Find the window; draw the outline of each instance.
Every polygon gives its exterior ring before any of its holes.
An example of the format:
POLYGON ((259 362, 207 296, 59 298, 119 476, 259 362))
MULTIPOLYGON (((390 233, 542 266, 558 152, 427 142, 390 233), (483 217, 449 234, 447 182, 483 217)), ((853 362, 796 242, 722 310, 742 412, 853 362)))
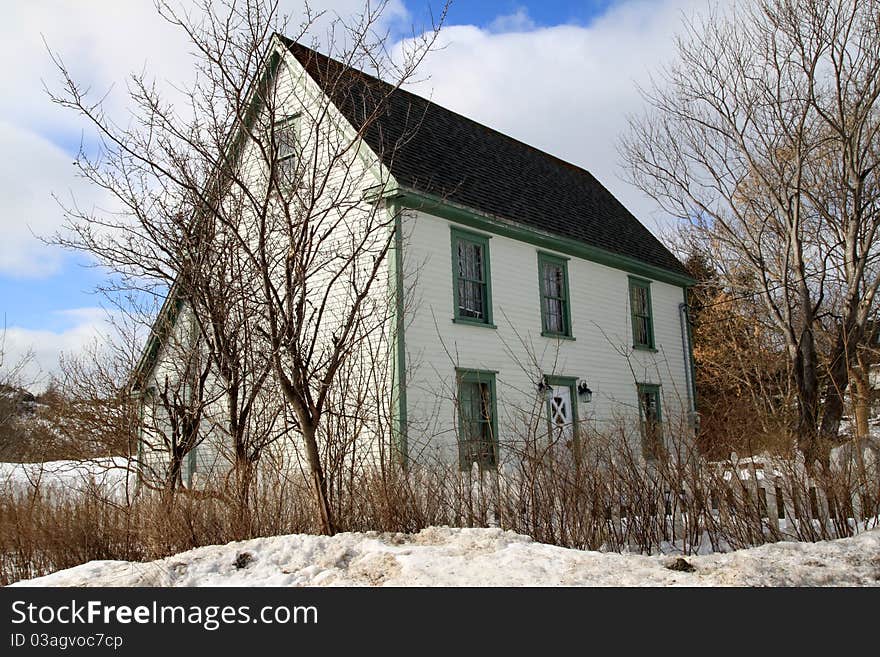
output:
POLYGON ((768 518, 768 514, 767 495, 766 489, 762 487, 757 487, 758 507, 762 518, 768 518))
POLYGON ((459 448, 460 467, 464 470, 470 469, 473 463, 477 463, 481 470, 495 468, 497 461, 497 433, 495 383, 495 373, 472 370, 459 370, 457 374, 458 378, 459 448))
POLYGON ((558 337, 571 337, 571 327, 567 263, 566 259, 542 253, 538 253, 539 282, 541 301, 542 335, 558 337))
POLYGON ((818 520, 820 517, 819 510, 819 506, 817 492, 815 487, 811 487, 809 490, 809 502, 811 515, 812 519, 818 520))
POLYGON ((285 118, 275 123, 273 129, 275 153, 276 179, 280 187, 289 188, 295 181, 297 160, 296 159, 299 125, 299 115, 295 115, 285 118))
POLYGON ((454 305, 454 321, 459 322, 492 326, 491 297, 491 282, 489 260, 489 246, 488 237, 463 231, 453 228, 452 233, 453 281, 454 305))
POLYGON ((777 509, 777 519, 785 519, 786 516, 785 511, 785 506, 783 492, 782 487, 778 484, 776 484, 775 489, 775 497, 777 509))
POLYGON ((643 454, 646 459, 655 459, 661 456, 663 452, 662 416, 659 386, 650 384, 638 384, 638 390, 641 424, 643 454))
POLYGON ((639 349, 651 349, 655 348, 651 306, 650 282, 642 279, 630 277, 629 282, 629 290, 633 337, 633 347, 639 349))

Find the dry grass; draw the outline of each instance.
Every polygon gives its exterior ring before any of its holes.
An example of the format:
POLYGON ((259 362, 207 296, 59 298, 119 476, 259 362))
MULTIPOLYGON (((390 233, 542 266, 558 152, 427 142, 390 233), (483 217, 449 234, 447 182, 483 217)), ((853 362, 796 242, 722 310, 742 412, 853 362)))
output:
MULTIPOLYGON (((531 536, 538 541, 574 548, 653 553, 674 546, 683 552, 734 549, 783 539, 812 541, 850 535, 859 529, 855 514, 877 523, 880 503, 877 472, 842 465, 815 479, 807 478, 797 459, 775 459, 778 476, 763 483, 772 492, 769 498, 756 492, 755 481, 726 476, 741 464, 710 464, 693 456, 693 450, 671 450, 649 466, 620 437, 592 438, 575 460, 567 449, 533 445, 504 451, 509 455, 501 475, 422 465, 404 472, 394 467, 383 472, 365 469, 334 490, 333 506, 339 531, 373 530, 412 533, 429 526, 498 526, 531 536), (778 484, 789 521, 778 521, 775 497, 778 484)), ((303 479, 264 471, 254 487, 245 509, 226 491, 180 492, 172 496, 142 493, 127 504, 106 503, 98 490, 64 497, 38 491, 0 496, 0 583, 5 584, 97 559, 151 560, 196 547, 270 535, 318 532, 312 501, 303 479)))

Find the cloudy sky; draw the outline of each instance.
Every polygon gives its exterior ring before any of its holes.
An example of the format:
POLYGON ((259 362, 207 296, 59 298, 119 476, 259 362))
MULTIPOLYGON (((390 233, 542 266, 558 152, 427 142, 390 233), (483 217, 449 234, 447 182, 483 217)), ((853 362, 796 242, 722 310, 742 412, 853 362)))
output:
MULTIPOLYGON (((29 348, 37 354, 28 376, 35 379, 51 371, 60 352, 74 352, 106 326, 100 297, 92 292, 103 276, 82 257, 45 246, 36 236, 51 234, 63 221, 54 195, 87 204, 101 204, 101 196, 77 179, 72 164, 85 125, 74 115, 50 104, 43 85, 58 85, 45 43, 62 55, 77 77, 97 90, 115 89, 109 106, 124 116, 122 97, 127 72, 145 69, 167 82, 186 80, 191 69, 185 40, 155 15, 151 0, 33 0, 6 5, 0 35, 0 151, 0 211, 0 328, 6 327, 7 364, 29 348)), ((445 106, 590 170, 655 232, 665 223, 648 200, 623 180, 615 144, 628 114, 641 108, 637 84, 646 82, 651 69, 672 55, 672 39, 683 17, 705 6, 705 0, 541 0, 482 2, 456 1, 441 36, 442 47, 426 61, 417 92, 445 106)), ((428 0, 393 0, 385 19, 392 34, 404 35, 409 25, 422 19, 428 0)), ((311 5, 347 16, 361 5, 361 0, 315 0, 311 5)), ((299 1, 282 0, 285 10, 296 16, 299 1)))

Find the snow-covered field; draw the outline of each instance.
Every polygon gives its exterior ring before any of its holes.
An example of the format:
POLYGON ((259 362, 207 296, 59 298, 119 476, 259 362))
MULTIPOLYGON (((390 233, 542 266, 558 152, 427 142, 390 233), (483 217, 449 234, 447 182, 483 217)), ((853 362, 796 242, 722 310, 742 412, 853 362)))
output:
POLYGON ((134 478, 133 469, 129 467, 129 460, 123 457, 107 457, 88 460, 73 460, 38 463, 16 463, 0 462, 0 492, 5 493, 26 494, 38 487, 41 492, 64 494, 93 491, 98 488, 104 493, 115 498, 124 498, 126 494, 133 491, 134 478))
POLYGON ((820 543, 780 543, 729 553, 684 558, 694 572, 669 569, 679 557, 630 555, 572 550, 533 542, 530 538, 497 529, 428 528, 414 535, 366 533, 348 533, 335 536, 287 535, 200 548, 150 563, 97 561, 17 584, 24 586, 519 586, 819 586, 880 585, 880 528, 850 538, 820 543))

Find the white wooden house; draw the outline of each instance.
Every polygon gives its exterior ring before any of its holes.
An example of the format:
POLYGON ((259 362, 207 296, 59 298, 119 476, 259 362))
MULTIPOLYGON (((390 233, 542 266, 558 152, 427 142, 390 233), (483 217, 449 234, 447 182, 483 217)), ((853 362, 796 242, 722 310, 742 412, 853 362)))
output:
MULTIPOLYGON (((393 410, 395 449, 411 460, 436 458, 469 466, 495 467, 529 422, 545 423, 569 442, 585 430, 596 431, 629 421, 645 439, 660 438, 659 423, 691 426, 695 417, 695 396, 686 302, 686 288, 693 283, 682 265, 606 188, 587 171, 408 92, 395 89, 385 112, 363 137, 367 166, 381 172, 359 192, 394 218, 395 241, 378 294, 390 290, 395 310, 388 321, 388 347, 372 356, 389 361, 388 401, 393 410), (419 126, 405 139, 399 138, 413 126, 415 116, 419 126)), ((276 36, 275 44, 282 62, 274 74, 288 77, 291 94, 290 118, 303 116, 296 99, 320 96, 329 71, 338 74, 342 65, 297 43, 276 36)), ((385 84, 365 74, 353 70, 346 97, 333 100, 335 129, 358 129, 358 89, 385 84)), ((138 386, 146 392, 162 369, 165 331, 155 330, 138 370, 138 386)), ((191 460, 190 469, 208 468, 207 456, 191 460)))

